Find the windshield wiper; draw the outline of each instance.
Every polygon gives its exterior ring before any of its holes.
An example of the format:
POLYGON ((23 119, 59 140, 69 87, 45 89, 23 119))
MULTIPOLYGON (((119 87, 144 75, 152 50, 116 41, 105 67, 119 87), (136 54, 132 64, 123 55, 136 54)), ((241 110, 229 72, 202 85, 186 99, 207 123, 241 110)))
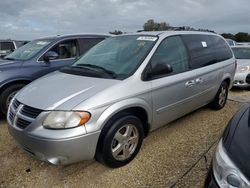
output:
POLYGON ((11 60, 16 60, 13 58, 5 57, 2 59, 11 60))
POLYGON ((109 75, 113 77, 111 78, 117 78, 117 74, 114 72, 110 70, 108 70, 102 67, 97 65, 87 64, 79 64, 75 67, 87 67, 88 69, 88 67, 101 70, 108 74, 109 75))

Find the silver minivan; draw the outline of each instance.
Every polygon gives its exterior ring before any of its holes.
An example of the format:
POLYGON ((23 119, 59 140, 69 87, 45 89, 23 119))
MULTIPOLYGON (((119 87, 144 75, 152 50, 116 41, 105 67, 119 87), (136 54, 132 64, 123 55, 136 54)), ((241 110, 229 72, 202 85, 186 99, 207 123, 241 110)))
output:
POLYGON ((112 37, 101 42, 86 53, 71 66, 38 79, 21 90, 13 99, 8 110, 8 120, 10 133, 24 150, 36 157, 52 164, 66 164, 94 158, 110 167, 120 167, 130 162, 138 153, 144 137, 150 132, 192 111, 208 104, 212 108, 217 110, 223 108, 226 102, 228 91, 232 85, 236 67, 235 59, 229 46, 222 37, 214 33, 190 31, 167 31, 165 32, 143 32, 112 37))

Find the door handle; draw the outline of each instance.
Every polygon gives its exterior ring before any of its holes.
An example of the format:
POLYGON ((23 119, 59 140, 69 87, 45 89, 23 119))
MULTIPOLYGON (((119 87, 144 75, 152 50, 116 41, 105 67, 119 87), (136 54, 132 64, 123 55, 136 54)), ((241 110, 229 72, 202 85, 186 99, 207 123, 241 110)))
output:
POLYGON ((202 78, 198 78, 194 81, 197 83, 198 83, 198 84, 203 82, 203 79, 202 78))
POLYGON ((189 80, 191 81, 187 81, 185 84, 186 87, 193 87, 191 86, 195 85, 195 80, 189 80))

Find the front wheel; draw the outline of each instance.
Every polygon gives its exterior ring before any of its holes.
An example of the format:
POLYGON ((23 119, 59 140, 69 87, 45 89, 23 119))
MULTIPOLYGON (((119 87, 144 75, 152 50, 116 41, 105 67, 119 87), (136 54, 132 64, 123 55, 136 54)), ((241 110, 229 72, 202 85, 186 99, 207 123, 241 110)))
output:
POLYGON ((209 104, 210 108, 217 110, 218 110, 222 109, 225 105, 227 100, 229 87, 227 83, 228 82, 223 81, 213 101, 209 104))
POLYGON ((13 85, 12 85, 7 88, 1 93, 0 98, 0 103, 1 111, 5 116, 7 113, 7 111, 10 103, 13 98, 18 91, 26 85, 22 84, 15 84, 13 85))
POLYGON ((96 153, 96 159, 106 165, 113 168, 120 167, 125 165, 132 161, 139 151, 144 137, 143 129, 141 121, 136 116, 130 115, 125 115, 107 124, 104 128, 106 128, 106 133, 101 134, 96 153))

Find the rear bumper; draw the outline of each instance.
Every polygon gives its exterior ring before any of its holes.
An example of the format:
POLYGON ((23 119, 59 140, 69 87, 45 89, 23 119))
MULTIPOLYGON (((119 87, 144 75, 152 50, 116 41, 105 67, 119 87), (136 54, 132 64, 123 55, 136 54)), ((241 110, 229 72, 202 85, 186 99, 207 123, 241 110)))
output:
MULTIPOLYGON (((8 128, 10 133, 14 138, 20 146, 22 148, 27 152, 40 160, 48 162, 52 164, 59 165, 63 165, 85 160, 93 159, 95 153, 96 147, 100 132, 96 132, 91 134, 87 134, 80 136, 62 139, 41 138, 31 135, 25 131, 21 131, 9 125, 8 128)), ((59 131, 61 130, 56 130, 59 131)))

